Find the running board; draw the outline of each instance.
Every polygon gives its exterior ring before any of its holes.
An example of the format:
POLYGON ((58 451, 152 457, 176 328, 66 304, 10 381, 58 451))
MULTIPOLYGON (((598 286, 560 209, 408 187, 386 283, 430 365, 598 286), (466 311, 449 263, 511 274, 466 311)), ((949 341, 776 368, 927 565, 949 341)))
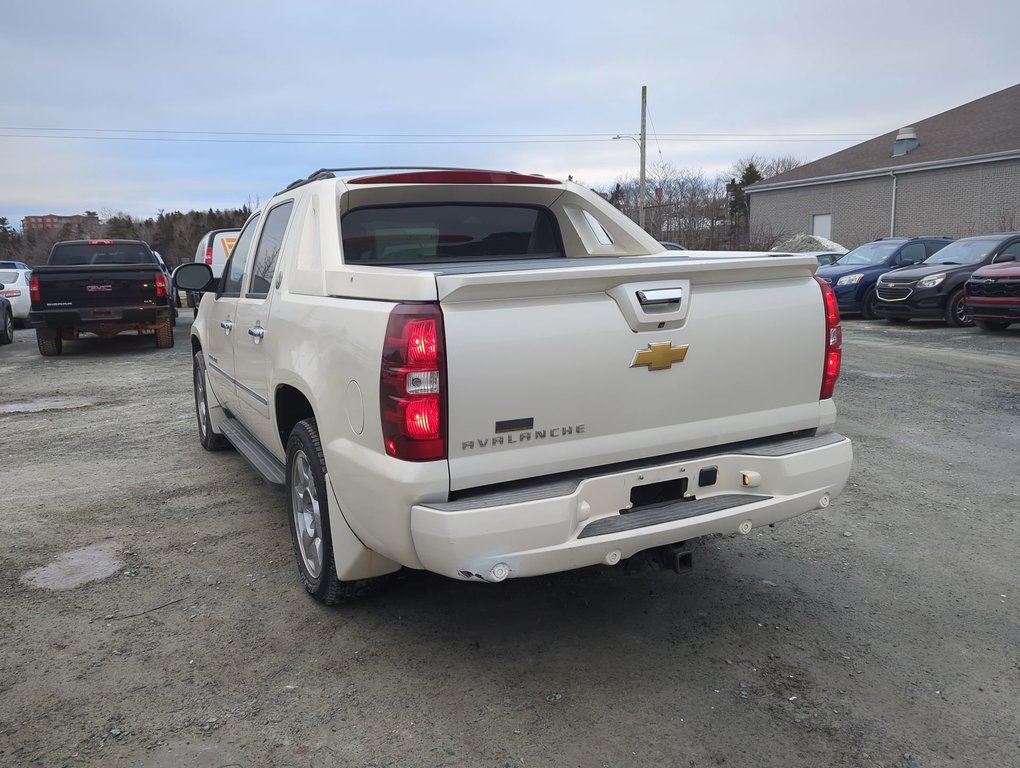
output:
POLYGON ((265 480, 272 485, 281 486, 285 485, 286 474, 285 465, 281 462, 259 443, 244 426, 234 418, 227 418, 219 425, 222 433, 234 447, 265 480))

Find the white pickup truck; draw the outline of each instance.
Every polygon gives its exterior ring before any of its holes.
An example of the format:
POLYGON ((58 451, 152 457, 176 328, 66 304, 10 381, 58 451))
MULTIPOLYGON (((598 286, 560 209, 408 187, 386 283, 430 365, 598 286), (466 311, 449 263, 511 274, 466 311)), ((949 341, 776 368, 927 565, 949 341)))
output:
POLYGON ((268 482, 284 487, 299 571, 307 591, 325 604, 355 599, 399 567, 425 569, 457 579, 493 582, 624 560, 652 550, 683 557, 678 545, 708 534, 740 534, 827 506, 849 478, 851 441, 832 431, 837 411, 831 399, 840 364, 840 318, 829 285, 814 278, 815 258, 751 253, 737 260, 706 252, 670 253, 598 195, 577 184, 515 173, 448 169, 337 169, 320 171, 278 193, 245 223, 221 279, 204 264, 184 264, 174 273, 179 289, 208 292, 192 329, 196 410, 201 444, 210 451, 232 444, 268 482))

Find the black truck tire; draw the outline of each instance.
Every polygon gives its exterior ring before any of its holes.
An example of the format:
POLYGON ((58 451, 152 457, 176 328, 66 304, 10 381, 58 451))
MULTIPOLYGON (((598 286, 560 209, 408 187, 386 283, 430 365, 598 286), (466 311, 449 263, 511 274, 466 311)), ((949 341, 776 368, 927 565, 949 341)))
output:
POLYGON ((56 356, 62 354, 62 338, 59 329, 45 328, 36 329, 37 343, 40 353, 44 356, 56 356))
POLYGON ((155 335, 157 348, 170 348, 174 346, 173 326, 172 319, 168 317, 156 328, 155 335))

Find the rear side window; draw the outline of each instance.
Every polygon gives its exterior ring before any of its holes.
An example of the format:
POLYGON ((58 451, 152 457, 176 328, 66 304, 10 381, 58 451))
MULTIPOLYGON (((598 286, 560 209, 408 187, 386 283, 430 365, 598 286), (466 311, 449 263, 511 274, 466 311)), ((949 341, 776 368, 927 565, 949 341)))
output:
POLYGON ((151 251, 143 245, 138 243, 70 243, 55 245, 48 260, 50 265, 64 266, 102 264, 112 265, 125 264, 155 264, 156 260, 151 251))
POLYGON ((287 226, 293 206, 293 200, 282 203, 270 210, 261 234, 255 255, 248 295, 265 296, 268 292, 279 256, 287 226))
POLYGON ((387 265, 488 260, 564 257, 564 253, 555 219, 546 208, 527 206, 457 204, 370 207, 354 209, 343 217, 341 225, 345 263, 387 265))

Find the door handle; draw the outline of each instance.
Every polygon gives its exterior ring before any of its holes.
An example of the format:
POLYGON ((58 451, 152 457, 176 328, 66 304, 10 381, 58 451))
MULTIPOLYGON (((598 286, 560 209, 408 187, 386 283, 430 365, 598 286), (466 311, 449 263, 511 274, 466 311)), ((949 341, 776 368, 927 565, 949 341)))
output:
POLYGON ((683 293, 682 288, 675 288, 671 289, 666 289, 637 291, 637 296, 639 303, 643 306, 678 304, 682 301, 683 293))
POLYGON ((262 327, 256 326, 248 328, 248 334, 253 337, 257 343, 265 336, 265 331, 262 327))
POLYGON ((228 320, 220 321, 220 327, 225 330, 228 335, 234 326, 233 322, 228 320))

